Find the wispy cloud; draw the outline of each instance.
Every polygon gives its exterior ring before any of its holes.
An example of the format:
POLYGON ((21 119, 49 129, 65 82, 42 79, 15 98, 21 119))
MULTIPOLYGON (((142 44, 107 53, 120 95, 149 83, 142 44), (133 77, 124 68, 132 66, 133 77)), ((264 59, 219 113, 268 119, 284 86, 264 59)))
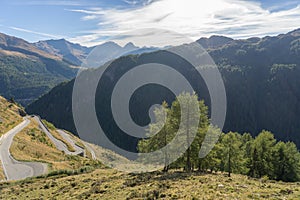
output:
POLYGON ((98 18, 97 15, 87 15, 81 18, 83 21, 93 20, 98 18))
POLYGON ((82 3, 82 2, 74 0, 35 0, 33 1, 27 1, 20 3, 22 4, 31 5, 48 6, 79 6, 86 5, 82 3))
POLYGON ((134 5, 132 6, 139 5, 144 5, 144 6, 149 4, 155 1, 153 0, 121 0, 124 2, 130 5, 134 5))
POLYGON ((12 27, 7 27, 13 30, 16 30, 17 31, 29 33, 41 36, 48 37, 56 39, 64 38, 64 36, 49 34, 35 31, 21 28, 17 27, 16 27, 10 26, 12 27))
MULTIPOLYGON (((193 39, 197 39, 203 36, 209 36, 215 34, 220 34, 236 38, 242 38, 269 35, 273 35, 279 33, 286 32, 299 27, 300 15, 300 7, 299 5, 287 10, 269 11, 271 9, 263 8, 261 4, 255 1, 233 0, 211 0, 207 1, 191 0, 160 0, 158 1, 145 1, 149 4, 141 7, 116 9, 117 8, 109 9, 96 8, 85 10, 71 10, 74 12, 79 12, 86 15, 86 20, 91 19, 98 20, 99 30, 93 30, 80 37, 73 38, 73 41, 82 43, 82 38, 86 38, 85 43, 93 44, 93 40, 97 40, 97 36, 106 37, 116 37, 121 34, 125 34, 135 29, 152 28, 170 30, 187 36, 193 39), (88 41, 87 38, 94 39, 88 41)), ((136 44, 143 45, 148 41, 144 39, 144 44, 136 44)))
POLYGON ((139 2, 140 1, 134 0, 121 0, 124 2, 130 5, 137 5, 139 2))

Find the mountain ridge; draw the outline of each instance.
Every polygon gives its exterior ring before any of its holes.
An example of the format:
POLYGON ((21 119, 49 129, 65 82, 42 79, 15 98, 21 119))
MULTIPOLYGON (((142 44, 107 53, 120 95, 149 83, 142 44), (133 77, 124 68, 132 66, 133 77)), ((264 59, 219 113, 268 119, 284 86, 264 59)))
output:
POLYGON ((77 70, 70 64, 65 62, 59 57, 41 50, 34 45, 22 39, 0 33, 0 94, 7 98, 13 98, 24 105, 26 105, 47 92, 53 87, 61 82, 69 80, 75 77, 77 70))
MULTIPOLYGON (((226 38, 222 38, 221 42, 212 43, 214 47, 207 50, 218 66, 223 78, 228 98, 228 110, 224 130, 225 132, 232 131, 236 131, 240 133, 249 132, 254 136, 264 129, 272 131, 278 140, 293 141, 300 147, 300 141, 298 135, 300 131, 300 127, 297 116, 300 116, 300 90, 298 86, 300 83, 297 77, 300 77, 300 36, 290 33, 272 37, 254 38, 239 40, 233 40, 226 38)), ((58 126, 68 129, 75 133, 76 131, 75 127, 71 120, 72 119, 71 108, 72 108, 71 89, 73 85, 73 80, 57 87, 46 95, 27 107, 28 112, 33 113, 37 113, 44 117, 58 126), (53 108, 58 108, 61 112, 57 115, 53 108), (48 105, 49 109, 42 105, 48 105)), ((157 51, 136 56, 125 56, 114 61, 111 65, 115 67, 120 66, 130 66, 130 63, 143 64, 149 60, 157 58, 165 64, 170 64, 176 62, 163 51, 157 51)), ((111 129, 110 133, 119 145, 127 145, 133 152, 136 147, 136 141, 128 142, 129 138, 118 139, 117 133, 115 129, 111 129)), ((210 106, 209 96, 205 88, 205 83, 198 83, 202 93, 197 92, 203 100, 210 106)), ((152 94, 152 98, 158 97, 159 94, 153 93, 150 90, 143 95, 152 94)), ((141 111, 135 110, 132 115, 140 115, 141 111)), ((114 77, 120 76, 116 70, 114 77)), ((95 97, 101 99, 100 95, 95 97)), ((108 122, 112 119, 105 119, 108 122)), ((144 120, 147 118, 139 117, 144 120)), ((105 96, 108 94, 101 94, 105 96)))
MULTIPOLYGON (((109 42, 93 47, 86 47, 72 43, 64 39, 40 41, 36 43, 30 43, 20 38, 0 33, 0 94, 8 98, 13 98, 25 106, 35 100, 40 96, 46 93, 59 83, 70 80, 76 76, 78 70, 83 62, 95 47, 101 56, 102 64, 121 56, 125 53, 135 51, 134 53, 139 53, 139 47, 135 47, 133 43, 129 43, 122 47, 113 42, 109 42)), ((143 49, 140 51, 152 51, 152 49, 143 49)))

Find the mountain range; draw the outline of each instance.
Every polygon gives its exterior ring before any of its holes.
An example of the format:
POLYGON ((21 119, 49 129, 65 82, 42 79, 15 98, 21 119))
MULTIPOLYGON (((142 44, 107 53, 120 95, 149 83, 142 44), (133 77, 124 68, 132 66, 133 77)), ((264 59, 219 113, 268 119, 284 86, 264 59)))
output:
POLYGON ((10 36, 4 34, 0 34, 0 94, 7 98, 13 98, 24 105, 26 105, 47 92, 53 87, 59 83, 72 79, 76 75, 77 69, 72 65, 63 61, 60 57, 53 54, 50 54, 38 48, 34 45, 22 39, 10 36))
POLYGON ((40 41, 36 43, 30 43, 22 39, 0 33, 0 94, 7 98, 13 98, 18 102, 25 106, 32 102, 42 95, 50 91, 53 87, 62 82, 70 80, 76 76, 78 69, 89 54, 95 48, 98 52, 98 56, 101 61, 99 65, 126 54, 138 54, 157 50, 157 48, 149 48, 145 47, 141 48, 135 46, 131 43, 129 43, 123 47, 113 42, 109 42, 93 47, 86 47, 72 43, 64 39, 40 41))
MULTIPOLYGON (((223 132, 236 131, 240 133, 248 132, 255 136, 262 130, 265 129, 273 132, 278 140, 293 141, 300 147, 300 142, 299 138, 300 130, 299 118, 300 114, 300 29, 273 37, 253 38, 237 40, 221 36, 213 36, 209 38, 202 38, 198 41, 210 54, 219 68, 225 85, 227 96, 227 115, 223 132)), ((134 66, 147 63, 151 60, 159 59, 162 64, 169 65, 177 65, 184 68, 188 68, 188 64, 163 50, 138 55, 130 55, 119 58, 112 62, 108 69, 115 69, 105 83, 107 91, 96 91, 96 108, 98 119, 106 122, 102 127, 114 143, 123 148, 135 152, 138 139, 124 134, 115 124, 112 118, 107 98, 112 87, 123 73, 129 70, 134 66)), ((35 113, 40 115, 57 126, 77 133, 73 120, 72 111, 72 91, 74 80, 56 87, 51 91, 27 107, 28 113, 35 113)), ((159 103, 165 100, 170 104, 175 98, 163 88, 159 88, 150 85, 143 88, 131 99, 131 116, 141 125, 146 125, 149 120, 148 112, 144 112, 153 103, 159 103)), ((210 107, 210 99, 205 83, 194 79, 190 71, 190 81, 194 84, 199 97, 210 107)), ((91 71, 87 73, 95 73, 91 71)))

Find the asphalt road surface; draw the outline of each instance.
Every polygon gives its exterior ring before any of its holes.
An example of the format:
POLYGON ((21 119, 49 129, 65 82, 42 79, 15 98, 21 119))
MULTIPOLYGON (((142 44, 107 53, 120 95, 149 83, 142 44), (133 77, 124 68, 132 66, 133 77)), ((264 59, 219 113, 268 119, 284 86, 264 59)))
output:
POLYGON ((46 127, 38 116, 34 116, 34 119, 38 122, 40 127, 42 130, 48 137, 51 140, 58 150, 65 152, 65 154, 70 155, 78 155, 84 152, 84 151, 81 147, 77 146, 73 140, 72 140, 68 134, 60 130, 58 130, 58 133, 62 135, 62 137, 66 139, 66 141, 70 143, 74 147, 76 151, 74 152, 69 151, 69 150, 66 144, 63 142, 55 138, 50 132, 47 127, 46 127))
POLYGON ((76 146, 76 142, 71 138, 71 136, 62 130, 57 130, 58 133, 71 145, 72 145, 75 150, 75 152, 70 152, 71 155, 84 155, 84 149, 80 147, 77 144, 76 146))
POLYGON ((39 125, 42 130, 52 142, 58 150, 62 151, 69 155, 69 154, 73 153, 69 151, 66 144, 61 141, 57 139, 52 135, 48 129, 43 123, 39 117, 35 116, 34 115, 34 119, 39 123, 39 125))
POLYGON ((82 141, 84 144, 87 150, 91 153, 93 161, 94 160, 98 159, 97 158, 93 148, 86 142, 82 141))
MULTIPOLYGON (((38 123, 41 128, 49 138, 54 144, 58 150, 63 151, 68 155, 80 155, 85 150, 78 146, 77 146, 75 142, 71 138, 68 134, 61 130, 57 130, 59 134, 61 134, 63 138, 65 138, 67 142, 68 142, 74 147, 76 151, 74 152, 70 152, 67 147, 64 143, 56 139, 49 131, 45 126, 41 120, 40 117, 36 116, 33 116, 38 123)), ((87 143, 83 141, 82 141, 85 146, 92 156, 92 159, 96 160, 97 158, 95 153, 92 147, 87 143)))
POLYGON ((17 134, 23 129, 27 126, 29 125, 30 121, 28 118, 24 118, 24 121, 14 128, 2 136, 0 140, 0 158, 2 162, 3 170, 5 174, 7 180, 19 180, 24 179, 28 177, 32 177, 41 175, 47 173, 47 164, 43 163, 33 162, 21 162, 14 159, 11 155, 9 150, 15 136, 17 134))

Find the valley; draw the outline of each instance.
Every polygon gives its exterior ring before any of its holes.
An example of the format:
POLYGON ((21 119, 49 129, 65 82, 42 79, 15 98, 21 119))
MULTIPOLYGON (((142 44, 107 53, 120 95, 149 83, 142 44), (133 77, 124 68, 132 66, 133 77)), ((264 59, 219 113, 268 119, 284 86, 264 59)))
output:
MULTIPOLYGON (((209 93, 203 80, 199 81, 185 59, 177 57, 164 48, 145 47, 140 48, 131 43, 121 46, 113 42, 109 42, 93 47, 86 47, 63 40, 50 40, 33 43, 0 33, 0 96, 0 122, 0 199, 201 199, 300 199, 300 166, 299 139, 300 91, 299 87, 300 65, 300 29, 276 36, 244 39, 233 39, 221 36, 214 36, 197 40, 213 58, 224 80, 227 98, 227 116, 223 130, 210 126, 211 114, 211 104, 209 93), (88 69, 84 72, 92 75, 102 70, 101 65, 112 60, 104 75, 95 94, 95 109, 97 117, 109 139, 120 148, 135 153, 148 153, 156 150, 172 140, 180 122, 178 111, 178 98, 164 88, 158 88, 155 84, 139 88, 130 99, 129 105, 131 117, 139 124, 149 124, 148 108, 155 103, 164 105, 169 115, 163 130, 155 133, 158 124, 152 123, 147 134, 155 137, 141 139, 127 135, 115 124, 110 108, 113 88, 123 74, 136 66, 148 64, 153 60, 159 60, 163 65, 172 66, 189 78, 195 92, 194 96, 201 111, 201 120, 196 128, 195 141, 191 142, 190 147, 175 161, 167 166, 168 152, 165 152, 163 171, 137 173, 149 169, 142 164, 138 165, 130 158, 113 151, 96 145, 97 141, 85 141, 79 138, 74 122, 72 105, 73 86, 78 69, 85 67, 83 63, 95 47, 100 51, 100 60, 95 69, 88 69), (206 158, 200 158, 198 154, 208 131, 220 136, 206 158), (135 172, 120 172, 116 170, 135 172)), ((86 102, 92 101, 90 96, 82 96, 86 102)), ((186 119, 187 134, 192 129, 186 119)), ((157 109, 153 116, 158 119, 160 113, 157 109)), ((179 150, 170 148, 169 152, 179 150)), ((193 44, 187 44, 191 49, 193 44)))
MULTIPOLYGON (((241 133, 250 133, 255 137, 263 130, 268 130, 275 134, 276 139, 284 141, 293 141, 300 148, 299 136, 300 128, 298 117, 300 113, 299 107, 300 91, 299 86, 300 66, 299 52, 300 29, 273 37, 255 38, 236 40, 220 36, 213 36, 209 38, 203 38, 197 41, 208 51, 218 67, 224 81, 227 98, 227 115, 224 127, 224 132, 235 131, 241 133)), ((106 77, 110 77, 103 82, 105 89, 98 89, 96 93, 96 112, 107 124, 107 132, 111 133, 111 138, 120 146, 131 151, 136 151, 137 140, 122 133, 117 126, 111 124, 113 120, 109 110, 110 101, 107 97, 111 96, 112 86, 117 83, 121 75, 136 66, 146 64, 154 60, 159 60, 162 65, 175 66, 180 71, 184 71, 191 80, 190 81, 199 97, 205 101, 210 110, 210 97, 204 82, 197 79, 192 71, 187 70, 190 65, 183 60, 173 55, 166 50, 162 50, 144 54, 124 56, 113 61, 110 65, 106 77), (103 116, 100 111, 105 110, 103 116), (103 106, 104 102, 108 104, 103 106)), ((72 95, 74 79, 57 86, 33 103, 26 107, 27 112, 37 114, 49 121, 59 128, 65 129, 77 134, 72 114, 72 95)), ((149 123, 149 116, 144 112, 152 102, 160 103, 165 100, 170 104, 174 100, 174 96, 161 87, 151 86, 141 88, 139 94, 135 94, 130 100, 131 116, 141 124, 149 123)), ((96 71, 86 71, 92 75, 96 71)), ((101 72, 101 67, 94 70, 101 72)))

